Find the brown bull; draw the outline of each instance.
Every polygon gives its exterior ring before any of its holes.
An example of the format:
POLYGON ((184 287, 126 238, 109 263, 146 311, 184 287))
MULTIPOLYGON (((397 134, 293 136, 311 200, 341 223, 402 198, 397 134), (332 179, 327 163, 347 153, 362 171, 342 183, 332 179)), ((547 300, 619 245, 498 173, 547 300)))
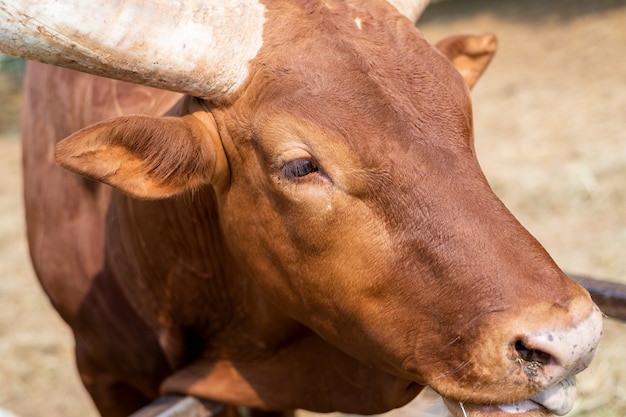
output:
MULTIPOLYGON (((245 18, 248 43, 209 31, 206 46, 187 38, 190 27, 208 26, 215 13, 231 13, 217 6, 208 14, 202 1, 194 13, 165 10, 177 23, 187 13, 194 19, 158 39, 135 39, 141 28, 123 37, 106 17, 102 26, 85 28, 35 29, 36 34, 64 29, 78 40, 61 48, 62 58, 53 61, 47 45, 41 54, 30 52, 46 42, 3 47, 14 54, 27 47, 26 56, 95 73, 188 93, 184 95, 36 64, 28 68, 23 129, 26 207, 31 255, 43 287, 76 336, 76 354, 81 377, 103 416, 122 416, 164 393, 182 393, 265 410, 305 409, 370 414, 404 405, 427 384, 443 395, 454 416, 535 416, 567 413, 575 396, 574 375, 589 364, 601 332, 601 316, 586 292, 563 274, 536 240, 515 220, 489 188, 474 155, 471 106, 468 91, 483 70, 495 48, 493 36, 451 38, 432 48, 406 17, 384 1, 276 1, 250 2, 245 18), (237 57, 225 76, 205 55, 217 42, 237 57), (201 55, 181 73, 173 64, 190 49, 201 55), (109 42, 119 48, 119 61, 114 60, 109 42), (55 160, 82 178, 56 167, 55 160), (161 45, 171 37, 175 47, 161 45), (161 48, 177 56, 159 55, 161 48)), ((131 6, 126 4, 116 16, 128 24, 131 6)), ((39 22, 45 13, 33 5, 39 22)), ((154 16, 146 33, 154 35, 154 16)))

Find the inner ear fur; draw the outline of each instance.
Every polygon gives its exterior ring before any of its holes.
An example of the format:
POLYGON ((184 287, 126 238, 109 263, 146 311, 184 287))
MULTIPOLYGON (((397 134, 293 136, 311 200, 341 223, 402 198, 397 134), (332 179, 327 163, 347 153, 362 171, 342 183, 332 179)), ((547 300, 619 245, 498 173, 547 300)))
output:
POLYGON ((494 34, 476 35, 458 35, 447 37, 436 44, 437 49, 449 59, 461 74, 464 79, 467 86, 471 89, 483 73, 494 56, 497 49, 497 39, 494 34))
POLYGON ((151 117, 138 115, 121 117, 97 123, 75 133, 60 142, 56 148, 56 159, 59 164, 73 172, 108 184, 133 197, 143 199, 162 199, 189 191, 211 182, 215 172, 218 151, 215 146, 217 129, 211 126, 206 126, 191 114, 180 117, 151 117))

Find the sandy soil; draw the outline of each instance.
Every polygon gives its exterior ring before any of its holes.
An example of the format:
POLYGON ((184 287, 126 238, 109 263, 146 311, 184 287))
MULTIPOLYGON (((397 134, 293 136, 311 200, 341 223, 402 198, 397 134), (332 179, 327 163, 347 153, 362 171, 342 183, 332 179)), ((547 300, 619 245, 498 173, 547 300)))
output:
MULTIPOLYGON (((540 240, 563 268, 569 271, 626 282, 626 60, 623 55, 626 42, 626 0, 550 0, 454 0, 431 5, 419 27, 432 42, 449 34, 495 32, 500 40, 500 50, 490 69, 473 92, 477 151, 487 176, 496 192, 529 230, 540 240)), ((95 416, 95 411, 77 379, 73 362, 71 333, 55 314, 38 286, 29 263, 25 241, 21 197, 19 144, 14 126, 7 117, 17 100, 11 89, 0 89, 0 124, 0 300, 0 405, 23 417, 45 416, 84 417, 95 416)), ((622 346, 626 339, 626 325, 607 319, 601 348, 593 365, 579 379, 580 397, 573 412, 575 416, 618 417, 626 415, 626 352, 622 346)), ((414 404, 400 411, 404 415, 419 415, 414 404)), ((426 404, 437 408, 437 400, 428 398, 426 404)))

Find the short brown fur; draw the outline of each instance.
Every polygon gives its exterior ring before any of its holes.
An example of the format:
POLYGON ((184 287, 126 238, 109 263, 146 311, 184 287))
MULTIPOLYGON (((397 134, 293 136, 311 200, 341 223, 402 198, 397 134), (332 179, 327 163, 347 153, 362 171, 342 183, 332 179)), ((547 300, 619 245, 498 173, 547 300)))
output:
POLYGON ((539 244, 519 224, 490 190, 474 156, 471 106, 468 92, 494 52, 493 37, 459 37, 441 44, 441 53, 429 45, 409 22, 384 1, 267 1, 263 48, 250 64, 250 75, 238 93, 211 102, 34 64, 29 66, 23 127, 26 207, 31 255, 42 285, 75 334, 78 367, 85 384, 103 416, 124 416, 162 393, 178 392, 260 409, 285 411, 297 408, 367 414, 382 412, 408 403, 427 383, 451 400, 479 404, 511 402, 529 398, 544 388, 530 379, 511 358, 509 349, 519 333, 537 331, 547 326, 570 328, 594 308, 586 292, 565 277, 539 244), (53 161, 54 146, 59 163, 74 172, 111 185, 113 189, 61 170, 53 161), (309 175, 295 176, 294 166, 306 160, 316 167, 309 175), (463 78, 443 53, 459 66, 463 78))

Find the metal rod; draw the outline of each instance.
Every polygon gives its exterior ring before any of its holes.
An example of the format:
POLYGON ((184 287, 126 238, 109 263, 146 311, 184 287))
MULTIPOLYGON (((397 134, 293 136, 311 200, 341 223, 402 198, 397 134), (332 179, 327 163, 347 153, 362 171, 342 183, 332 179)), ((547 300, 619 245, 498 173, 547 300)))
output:
POLYGON ((167 395, 158 399, 137 411, 128 417, 213 417, 225 409, 224 404, 219 403, 197 398, 192 396, 167 395))
POLYGON ((603 313, 609 317, 621 320, 626 321, 626 285, 619 283, 596 279, 590 277, 572 274, 568 274, 570 278, 577 282, 588 290, 593 300, 598 306, 603 313))

